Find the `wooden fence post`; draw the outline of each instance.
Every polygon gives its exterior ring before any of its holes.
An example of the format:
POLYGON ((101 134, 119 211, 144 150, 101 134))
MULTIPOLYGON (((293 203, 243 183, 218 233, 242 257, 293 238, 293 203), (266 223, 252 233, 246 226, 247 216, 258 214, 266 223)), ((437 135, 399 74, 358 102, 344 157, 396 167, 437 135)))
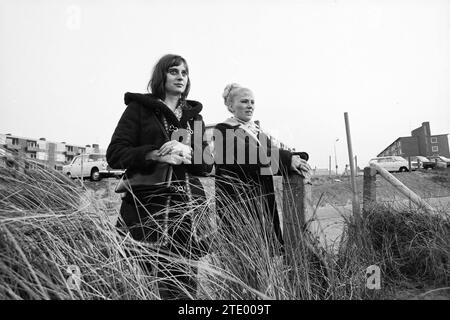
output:
POLYGON ((292 175, 287 178, 283 178, 283 237, 285 245, 285 250, 288 260, 300 249, 299 242, 302 239, 306 221, 312 216, 312 192, 310 183, 305 183, 305 179, 298 175, 292 175))
POLYGON ((353 156, 353 152, 349 120, 347 111, 346 113, 345 111, 344 116, 346 131, 348 151, 349 160, 351 175, 352 197, 352 203, 353 215, 357 223, 358 229, 361 225, 360 206, 357 187, 355 170, 356 170, 353 156))
POLYGON ((376 203, 376 170, 373 168, 369 167, 365 167, 364 170, 363 196, 363 212, 365 216, 369 212, 371 207, 376 203))
POLYGON ((304 182, 304 178, 298 175, 292 175, 283 180, 283 231, 285 234, 289 234, 289 232, 297 230, 297 228, 303 227, 306 221, 312 215, 311 206, 311 184, 304 182))
MULTIPOLYGON (((307 258, 312 263, 318 263, 325 277, 331 277, 331 271, 327 259, 321 255, 316 246, 310 242, 311 238, 305 235, 306 224, 313 214, 312 195, 312 184, 299 175, 292 175, 283 180, 283 235, 286 261, 287 265, 292 267, 292 271, 299 266, 297 258, 307 258)), ((324 288, 327 286, 324 283, 324 288)))

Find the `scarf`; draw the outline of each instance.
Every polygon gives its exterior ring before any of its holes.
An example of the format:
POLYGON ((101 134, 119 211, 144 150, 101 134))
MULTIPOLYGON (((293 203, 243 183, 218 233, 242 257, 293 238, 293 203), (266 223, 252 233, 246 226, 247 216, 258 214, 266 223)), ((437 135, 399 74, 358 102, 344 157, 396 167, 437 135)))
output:
POLYGON ((246 122, 233 116, 225 120, 223 123, 230 125, 234 127, 238 126, 239 128, 244 130, 245 131, 253 138, 257 141, 258 145, 260 145, 260 142, 258 138, 258 134, 262 131, 258 125, 253 121, 250 121, 252 120, 246 122))

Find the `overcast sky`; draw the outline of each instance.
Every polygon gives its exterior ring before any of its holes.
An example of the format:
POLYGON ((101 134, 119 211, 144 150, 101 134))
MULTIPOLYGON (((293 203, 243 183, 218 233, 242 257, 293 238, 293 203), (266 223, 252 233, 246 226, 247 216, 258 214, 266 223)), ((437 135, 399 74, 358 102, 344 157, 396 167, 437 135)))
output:
POLYGON ((400 136, 407 136, 424 121, 430 121, 432 134, 450 133, 450 1, 416 0, 363 1, 337 0, 292 1, 284 0, 251 1, 247 0, 223 1, 200 0, 194 1, 128 1, 0 0, 0 132, 83 145, 97 143, 105 149, 124 109, 123 96, 125 92, 145 92, 153 64, 165 53, 175 53, 186 57, 190 68, 191 88, 189 98, 200 101, 204 106, 202 113, 206 123, 219 122, 230 116, 220 96, 227 83, 236 82, 253 90, 256 102, 255 119, 259 119, 263 127, 288 145, 309 153, 312 167, 327 168, 330 154, 333 158, 336 138, 337 161, 341 169, 348 160, 343 112, 349 112, 354 152, 362 166, 400 136))

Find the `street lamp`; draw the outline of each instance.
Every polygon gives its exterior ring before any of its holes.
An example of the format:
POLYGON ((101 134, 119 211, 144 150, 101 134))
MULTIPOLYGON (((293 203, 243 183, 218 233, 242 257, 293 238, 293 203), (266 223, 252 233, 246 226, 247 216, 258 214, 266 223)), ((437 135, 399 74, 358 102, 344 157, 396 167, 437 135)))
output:
POLYGON ((334 147, 335 159, 335 163, 336 175, 338 175, 338 168, 337 159, 336 148, 336 144, 339 140, 339 138, 335 140, 334 147))

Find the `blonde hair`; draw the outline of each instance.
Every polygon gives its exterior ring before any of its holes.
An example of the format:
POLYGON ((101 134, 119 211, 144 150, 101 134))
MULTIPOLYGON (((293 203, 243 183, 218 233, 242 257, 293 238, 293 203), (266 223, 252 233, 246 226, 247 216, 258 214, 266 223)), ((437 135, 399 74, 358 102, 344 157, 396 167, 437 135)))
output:
POLYGON ((228 108, 231 107, 232 103, 232 99, 234 95, 231 93, 237 89, 243 88, 245 88, 240 85, 236 83, 231 83, 226 86, 222 95, 222 96, 224 99, 224 103, 228 108))

